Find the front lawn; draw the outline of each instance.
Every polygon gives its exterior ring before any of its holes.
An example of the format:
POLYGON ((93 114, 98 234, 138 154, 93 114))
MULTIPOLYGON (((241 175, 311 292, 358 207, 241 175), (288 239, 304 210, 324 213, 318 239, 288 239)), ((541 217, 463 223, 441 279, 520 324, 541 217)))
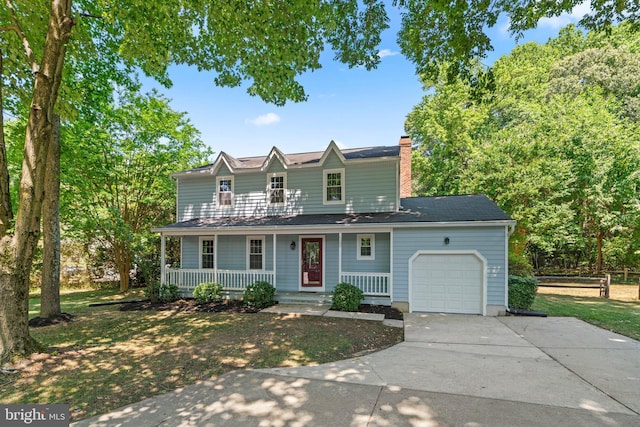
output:
MULTIPOLYGON (((262 368, 319 364, 348 358, 385 348, 403 340, 403 329, 383 326, 381 322, 334 318, 267 314, 217 313, 169 311, 119 311, 120 305, 86 307, 89 302, 118 300, 124 297, 114 291, 90 291, 62 295, 62 310, 77 316, 72 323, 30 329, 32 336, 49 347, 49 352, 35 355, 14 365, 16 373, 0 374, 0 403, 67 403, 71 405, 71 417, 74 421, 109 411, 133 402, 237 369, 262 368)), ((31 317, 37 316, 39 300, 33 298, 30 305, 31 317)))
POLYGON ((577 318, 600 327, 640 341, 640 303, 637 299, 637 285, 613 285, 611 291, 611 299, 598 298, 598 290, 589 289, 549 288, 539 287, 532 309, 545 312, 550 316, 568 316, 577 318))

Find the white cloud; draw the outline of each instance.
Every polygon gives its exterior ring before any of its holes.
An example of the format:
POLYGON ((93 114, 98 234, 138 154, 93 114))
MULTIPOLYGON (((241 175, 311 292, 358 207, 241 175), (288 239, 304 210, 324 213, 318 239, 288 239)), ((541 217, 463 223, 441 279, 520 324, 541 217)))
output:
POLYGON ((559 16, 555 17, 547 18, 541 18, 538 23, 538 27, 546 27, 551 28, 556 30, 561 28, 567 25, 572 23, 576 23, 585 15, 590 12, 590 3, 585 1, 585 2, 575 6, 570 13, 564 13, 559 16))
POLYGON ((274 113, 267 113, 267 114, 259 116, 253 119, 246 119, 245 122, 252 124, 256 126, 260 126, 269 125, 277 123, 281 120, 280 116, 274 113))
POLYGON ((385 58, 385 57, 398 55, 401 53, 397 51, 393 51, 389 49, 382 49, 378 52, 378 56, 381 58, 385 58))

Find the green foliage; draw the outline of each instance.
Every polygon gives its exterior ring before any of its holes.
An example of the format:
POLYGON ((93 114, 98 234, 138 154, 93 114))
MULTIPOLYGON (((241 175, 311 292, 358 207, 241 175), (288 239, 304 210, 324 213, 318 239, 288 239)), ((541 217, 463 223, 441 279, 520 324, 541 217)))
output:
POLYGON ((213 282, 207 282, 205 283, 201 283, 196 286, 193 291, 193 296, 196 301, 201 304, 205 304, 214 302, 218 302, 222 300, 222 293, 223 287, 221 284, 213 282))
MULTIPOLYGON (((517 254, 534 261, 537 269, 550 259, 564 268, 621 268, 638 260, 640 213, 640 148, 636 139, 640 131, 640 88, 637 77, 640 72, 640 37, 626 28, 614 28, 610 46, 603 35, 584 34, 570 26, 561 31, 559 37, 544 44, 528 43, 517 47, 508 55, 501 57, 490 70, 474 67, 470 75, 451 77, 446 67, 441 67, 439 77, 426 82, 434 88, 408 116, 406 128, 419 149, 414 154, 414 187, 419 195, 485 193, 519 223, 513 237, 518 239, 517 254)), ((514 272, 529 275, 522 262, 515 260, 514 272)))
POLYGON ((246 287, 243 296, 243 301, 245 305, 258 308, 264 308, 275 304, 275 288, 269 283, 265 281, 258 281, 246 287))
POLYGON ((364 298, 364 295, 361 289, 351 284, 345 283, 339 283, 335 288, 332 294, 332 304, 331 309, 335 310, 353 312, 358 310, 361 302, 364 298))
POLYGON ((531 264, 526 257, 527 256, 517 254, 510 250, 508 257, 509 268, 509 272, 511 275, 530 278, 533 277, 533 268, 531 264))
POLYGON ((523 309, 526 310, 530 309, 535 299, 537 291, 537 280, 533 278, 528 278, 510 275, 508 279, 508 293, 509 291, 508 302, 509 308, 523 309))
POLYGON ((152 282, 154 283, 149 283, 145 289, 145 296, 150 299, 152 303, 163 302, 163 303, 170 302, 174 301, 180 298, 179 289, 177 285, 170 284, 166 284, 162 285, 156 282, 152 282))
MULTIPOLYGON (((578 1, 516 1, 508 0, 486 1, 443 1, 401 0, 397 2, 401 9, 402 23, 398 38, 403 54, 416 65, 419 74, 422 75, 428 85, 437 80, 442 63, 450 64, 447 70, 447 78, 451 79, 469 74, 477 61, 485 59, 487 53, 493 50, 492 42, 487 33, 489 29, 503 21, 499 19, 502 15, 509 24, 508 31, 517 38, 521 37, 524 31, 535 28, 538 24, 541 18, 558 16, 564 13, 570 13, 578 1)), ((590 3, 591 11, 580 20, 580 25, 585 28, 606 32, 610 31, 612 26, 627 20, 631 29, 636 31, 639 26, 640 12, 635 2, 609 2, 599 1, 590 3)))

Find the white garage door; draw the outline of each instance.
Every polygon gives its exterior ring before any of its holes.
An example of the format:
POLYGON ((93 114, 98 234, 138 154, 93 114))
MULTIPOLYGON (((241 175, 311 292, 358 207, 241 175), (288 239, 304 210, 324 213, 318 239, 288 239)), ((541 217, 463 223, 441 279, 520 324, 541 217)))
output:
POLYGON ((483 282, 484 269, 483 262, 476 254, 430 254, 420 253, 413 257, 411 263, 411 296, 410 307, 411 311, 476 314, 483 314, 483 282))

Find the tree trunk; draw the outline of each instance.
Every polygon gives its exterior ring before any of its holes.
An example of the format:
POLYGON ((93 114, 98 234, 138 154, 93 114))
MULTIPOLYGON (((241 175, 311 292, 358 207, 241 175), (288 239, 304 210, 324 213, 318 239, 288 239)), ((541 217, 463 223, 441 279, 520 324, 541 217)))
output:
MULTIPOLYGON (((0 237, 5 235, 5 234, 11 227, 11 222, 13 218, 12 204, 11 199, 9 181, 8 164, 4 134, 3 107, 3 94, 2 79, 0 79, 0 237)), ((3 76, 3 53, 0 49, 0 76, 3 76)))
POLYGON ((37 343, 29 336, 28 321, 28 303, 29 279, 34 253, 39 239, 40 229, 40 219, 44 194, 45 171, 52 127, 51 122, 61 80, 66 48, 74 22, 71 16, 71 0, 51 0, 48 29, 45 41, 40 69, 36 71, 25 139, 24 155, 20 185, 19 204, 13 236, 5 235, 0 238, 0 363, 16 356, 24 356, 37 349, 37 343))
POLYGON ((60 174, 60 118, 57 114, 53 118, 51 138, 47 162, 43 214, 43 258, 41 294, 40 317, 47 318, 56 316, 61 313, 60 298, 60 224, 59 220, 60 174))
POLYGON ((602 250, 603 244, 604 234, 605 233, 600 230, 596 231, 597 253, 596 270, 597 274, 601 274, 603 267, 603 255, 602 250))
POLYGON ((116 244, 114 245, 115 259, 117 266, 120 278, 120 291, 124 292, 129 290, 129 285, 130 281, 129 272, 131 268, 131 257, 130 252, 128 246, 116 244))

